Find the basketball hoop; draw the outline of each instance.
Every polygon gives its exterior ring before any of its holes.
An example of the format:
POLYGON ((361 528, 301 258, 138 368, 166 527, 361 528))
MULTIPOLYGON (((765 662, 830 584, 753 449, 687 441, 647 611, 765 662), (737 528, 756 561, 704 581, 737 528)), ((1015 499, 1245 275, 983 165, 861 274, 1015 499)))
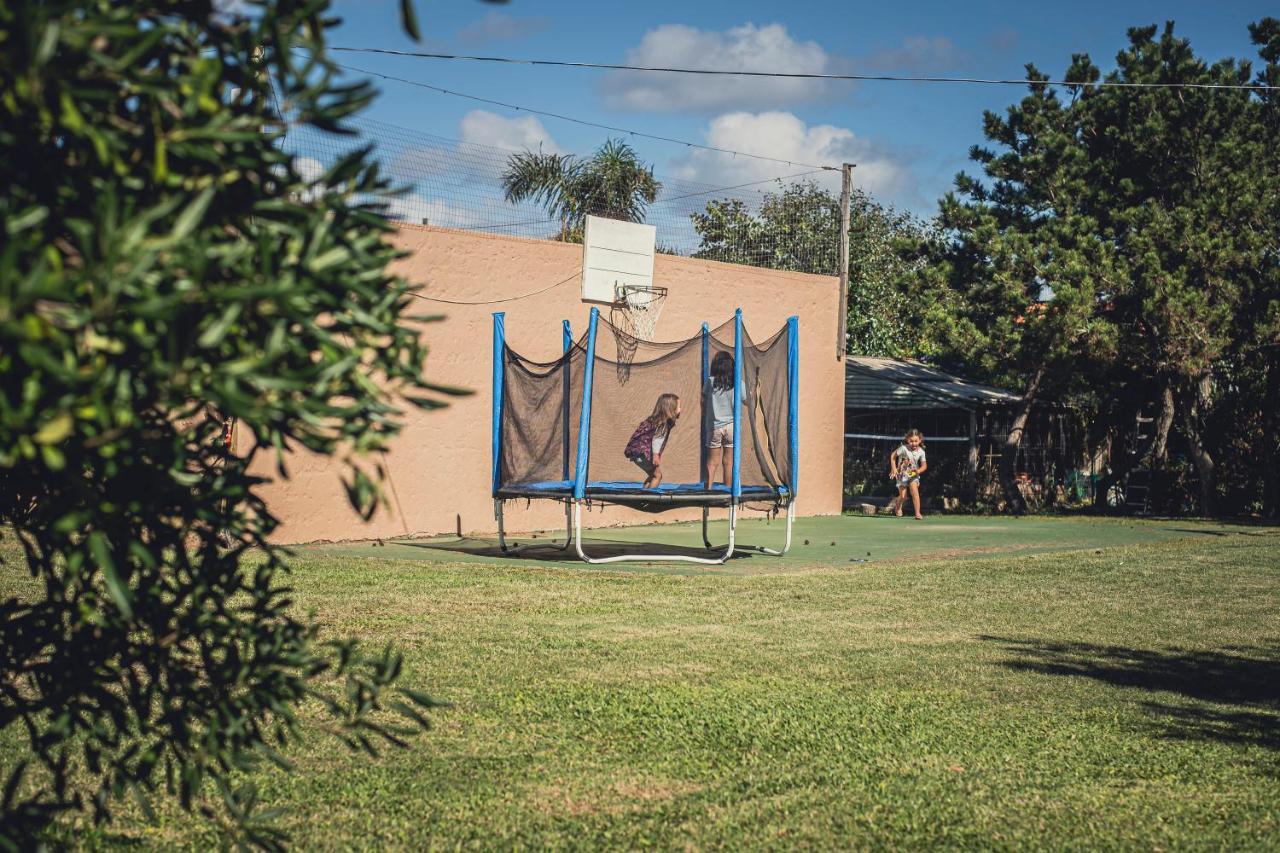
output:
POLYGON ((614 331, 618 354, 617 367, 620 382, 624 384, 629 377, 630 367, 640 341, 652 341, 658 319, 667 295, 667 289, 663 287, 619 284, 615 286, 615 297, 611 310, 611 321, 614 331))
POLYGON ((651 341, 668 292, 665 287, 632 285, 617 285, 615 291, 615 305, 623 321, 620 325, 624 326, 628 333, 640 340, 651 341))

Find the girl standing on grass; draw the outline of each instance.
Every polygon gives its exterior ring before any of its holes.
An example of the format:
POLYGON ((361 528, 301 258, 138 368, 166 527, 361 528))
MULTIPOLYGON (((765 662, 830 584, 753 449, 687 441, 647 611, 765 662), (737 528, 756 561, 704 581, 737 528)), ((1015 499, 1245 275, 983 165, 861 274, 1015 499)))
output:
POLYGON ((916 519, 922 519, 919 489, 919 477, 928 469, 922 433, 917 429, 910 429, 906 434, 901 445, 893 451, 890 457, 890 477, 896 481, 898 488, 898 496, 896 500, 896 515, 901 517, 907 493, 910 492, 916 519))
POLYGON ((624 452, 626 457, 646 472, 646 478, 642 485, 643 489, 657 488, 662 483, 661 457, 663 448, 682 411, 678 395, 665 393, 659 396, 652 413, 639 424, 629 440, 624 452))

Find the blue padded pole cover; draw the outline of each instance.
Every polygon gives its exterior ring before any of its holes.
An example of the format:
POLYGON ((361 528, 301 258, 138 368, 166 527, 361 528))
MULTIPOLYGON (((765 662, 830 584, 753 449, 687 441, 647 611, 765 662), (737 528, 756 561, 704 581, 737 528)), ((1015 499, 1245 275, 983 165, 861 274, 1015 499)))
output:
POLYGON ((501 470, 501 424, 503 404, 504 378, 505 316, 504 312, 493 312, 493 374, 492 419, 492 486, 493 494, 496 498, 500 486, 501 470))
POLYGON ((574 498, 579 500, 584 497, 588 470, 591 409, 595 344, 599 311, 594 306, 590 312, 585 361, 583 395, 581 410, 573 494, 574 498))
POLYGON ((787 376, 788 394, 788 416, 789 478, 788 487, 793 501, 797 493, 799 458, 798 423, 799 397, 798 367, 799 357, 798 328, 798 317, 792 316, 787 320, 788 336, 788 372, 787 376))
MULTIPOLYGON (((569 432, 571 378, 569 371, 569 363, 566 359, 563 369, 563 452, 562 479, 567 481, 569 477, 570 445, 569 432)), ((573 344, 570 321, 566 319, 562 321, 563 339, 563 351, 566 355, 571 349, 573 344)))
POLYGON ((741 497, 741 474, 740 470, 742 434, 740 430, 743 375, 743 333, 742 312, 739 307, 735 312, 735 342, 734 346, 735 360, 734 366, 733 427, 734 440, 731 494, 735 499, 741 497))
MULTIPOLYGON (((708 325, 705 321, 701 327, 701 380, 700 391, 702 419, 699 428, 704 434, 710 424, 710 413, 709 409, 711 402, 707 390, 707 385, 709 378, 709 332, 708 325)), ((699 477, 705 476, 708 452, 707 443, 710 436, 703 434, 700 440, 700 462, 699 477)))

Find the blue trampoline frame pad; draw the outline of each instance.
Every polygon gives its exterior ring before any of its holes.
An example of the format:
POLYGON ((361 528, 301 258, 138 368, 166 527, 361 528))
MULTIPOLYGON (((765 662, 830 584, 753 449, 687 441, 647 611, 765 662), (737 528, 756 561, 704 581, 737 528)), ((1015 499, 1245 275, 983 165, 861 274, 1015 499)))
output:
MULTIPOLYGON (((621 499, 658 503, 663 502, 716 505, 730 503, 733 499, 732 488, 717 483, 708 489, 703 483, 664 483, 654 488, 643 488, 640 481, 588 481, 585 485, 585 499, 597 498, 610 500, 621 499)), ((497 495, 499 499, 539 498, 559 498, 572 499, 574 495, 574 480, 563 480, 514 483, 502 487, 497 495)), ((742 486, 740 501, 771 501, 784 500, 789 496, 786 487, 742 486)))

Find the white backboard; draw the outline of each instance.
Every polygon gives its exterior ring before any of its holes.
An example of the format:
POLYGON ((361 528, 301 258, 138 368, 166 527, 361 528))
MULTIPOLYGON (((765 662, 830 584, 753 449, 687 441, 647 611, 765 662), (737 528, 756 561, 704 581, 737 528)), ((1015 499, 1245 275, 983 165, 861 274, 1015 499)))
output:
POLYGON ((656 230, 655 226, 592 216, 587 216, 583 244, 582 300, 592 302, 613 303, 618 284, 652 287, 656 230))

